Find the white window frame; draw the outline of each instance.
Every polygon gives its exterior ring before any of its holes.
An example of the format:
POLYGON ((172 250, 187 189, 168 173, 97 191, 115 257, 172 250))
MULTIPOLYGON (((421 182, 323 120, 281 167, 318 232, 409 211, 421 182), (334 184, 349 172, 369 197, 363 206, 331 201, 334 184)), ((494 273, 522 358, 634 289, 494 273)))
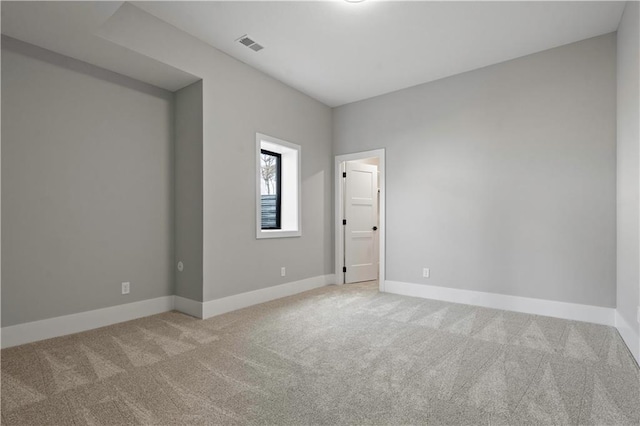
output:
POLYGON ((256 133, 256 166, 255 170, 256 176, 256 239, 299 237, 302 235, 301 222, 301 146, 293 143, 260 133, 256 133), (261 153, 263 149, 281 154, 281 168, 282 172, 281 183, 281 229, 261 229, 261 222, 261 153), (292 174, 295 178, 291 179, 292 174))

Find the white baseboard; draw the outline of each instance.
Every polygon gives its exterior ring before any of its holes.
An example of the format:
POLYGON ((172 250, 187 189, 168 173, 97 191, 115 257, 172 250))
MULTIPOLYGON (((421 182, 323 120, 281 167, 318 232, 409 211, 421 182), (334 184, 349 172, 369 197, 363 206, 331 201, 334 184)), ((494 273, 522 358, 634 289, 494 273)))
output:
POLYGON ((636 332, 620 314, 616 309, 615 318, 615 325, 630 351, 638 363, 640 364, 640 336, 636 332))
POLYGON ((335 275, 329 274, 310 278, 231 296, 203 303, 179 296, 167 296, 84 312, 4 327, 1 329, 0 338, 2 348, 6 348, 37 341, 80 332, 152 315, 173 310, 174 309, 198 318, 207 318, 224 313, 324 286, 335 283, 335 275))
MULTIPOLYGON (((242 308, 296 294, 335 283, 335 275, 329 274, 301 280, 205 302, 199 302, 178 296, 167 296, 74 314, 5 327, 1 328, 1 347, 6 348, 36 341, 84 331, 169 311, 174 309, 198 318, 208 318, 242 308)), ((586 305, 481 292, 393 281, 385 281, 384 286, 386 292, 404 295, 486 307, 595 323, 616 326, 633 355, 640 364, 640 338, 615 309, 586 305)))
POLYGON ((169 311, 173 309, 174 303, 174 295, 162 297, 73 314, 42 320, 4 327, 1 330, 1 347, 6 348, 45 339, 76 333, 138 318, 169 311))
POLYGON ((335 285, 337 281, 336 279, 336 275, 334 274, 326 274, 328 275, 324 275, 325 283, 325 285, 335 285))
POLYGON ((539 315, 601 324, 611 326, 615 326, 615 308, 610 308, 539 299, 490 293, 459 289, 449 288, 427 285, 386 280, 385 285, 385 291, 391 293, 458 303, 539 315))
POLYGON ((203 303, 202 314, 202 318, 204 319, 236 310, 288 296, 335 283, 335 274, 323 275, 252 291, 209 301, 203 303))
POLYGON ((181 312, 192 316, 201 319, 203 318, 202 311, 203 303, 201 302, 179 296, 174 296, 174 309, 181 312))

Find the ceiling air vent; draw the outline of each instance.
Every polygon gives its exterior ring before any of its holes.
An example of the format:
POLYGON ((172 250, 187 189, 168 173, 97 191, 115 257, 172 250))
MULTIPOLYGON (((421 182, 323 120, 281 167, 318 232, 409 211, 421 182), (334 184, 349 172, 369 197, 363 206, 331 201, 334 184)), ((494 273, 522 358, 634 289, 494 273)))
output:
POLYGON ((248 47, 256 52, 261 50, 265 47, 256 42, 245 34, 243 36, 236 40, 237 41, 247 47, 248 47))

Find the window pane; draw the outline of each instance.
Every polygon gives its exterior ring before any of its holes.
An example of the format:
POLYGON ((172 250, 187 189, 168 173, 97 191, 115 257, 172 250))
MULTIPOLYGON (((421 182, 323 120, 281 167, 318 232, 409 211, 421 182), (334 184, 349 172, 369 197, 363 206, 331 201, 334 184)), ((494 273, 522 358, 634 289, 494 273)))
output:
POLYGON ((262 229, 280 229, 280 197, 281 187, 280 183, 281 171, 281 156, 282 155, 261 149, 261 225, 262 229))
POLYGON ((301 237, 300 211, 300 170, 301 146, 256 132, 255 171, 255 194, 256 204, 255 215, 256 239, 301 237))

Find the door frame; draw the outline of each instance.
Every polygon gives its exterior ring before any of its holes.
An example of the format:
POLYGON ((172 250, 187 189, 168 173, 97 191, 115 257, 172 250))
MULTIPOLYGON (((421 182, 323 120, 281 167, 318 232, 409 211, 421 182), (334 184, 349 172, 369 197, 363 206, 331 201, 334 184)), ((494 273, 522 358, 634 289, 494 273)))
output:
POLYGON ((335 156, 334 170, 335 180, 335 188, 334 192, 335 196, 334 204, 335 208, 334 218, 335 250, 335 270, 336 284, 344 284, 344 276, 342 270, 344 255, 344 228, 342 224, 342 213, 344 206, 344 194, 342 182, 342 172, 341 165, 343 162, 373 158, 378 158, 379 186, 380 193, 379 204, 379 254, 378 258, 379 262, 378 278, 379 276, 379 291, 385 292, 385 281, 386 277, 385 272, 386 259, 385 255, 386 249, 385 239, 386 231, 386 193, 385 152, 385 148, 373 150, 340 155, 335 156))

